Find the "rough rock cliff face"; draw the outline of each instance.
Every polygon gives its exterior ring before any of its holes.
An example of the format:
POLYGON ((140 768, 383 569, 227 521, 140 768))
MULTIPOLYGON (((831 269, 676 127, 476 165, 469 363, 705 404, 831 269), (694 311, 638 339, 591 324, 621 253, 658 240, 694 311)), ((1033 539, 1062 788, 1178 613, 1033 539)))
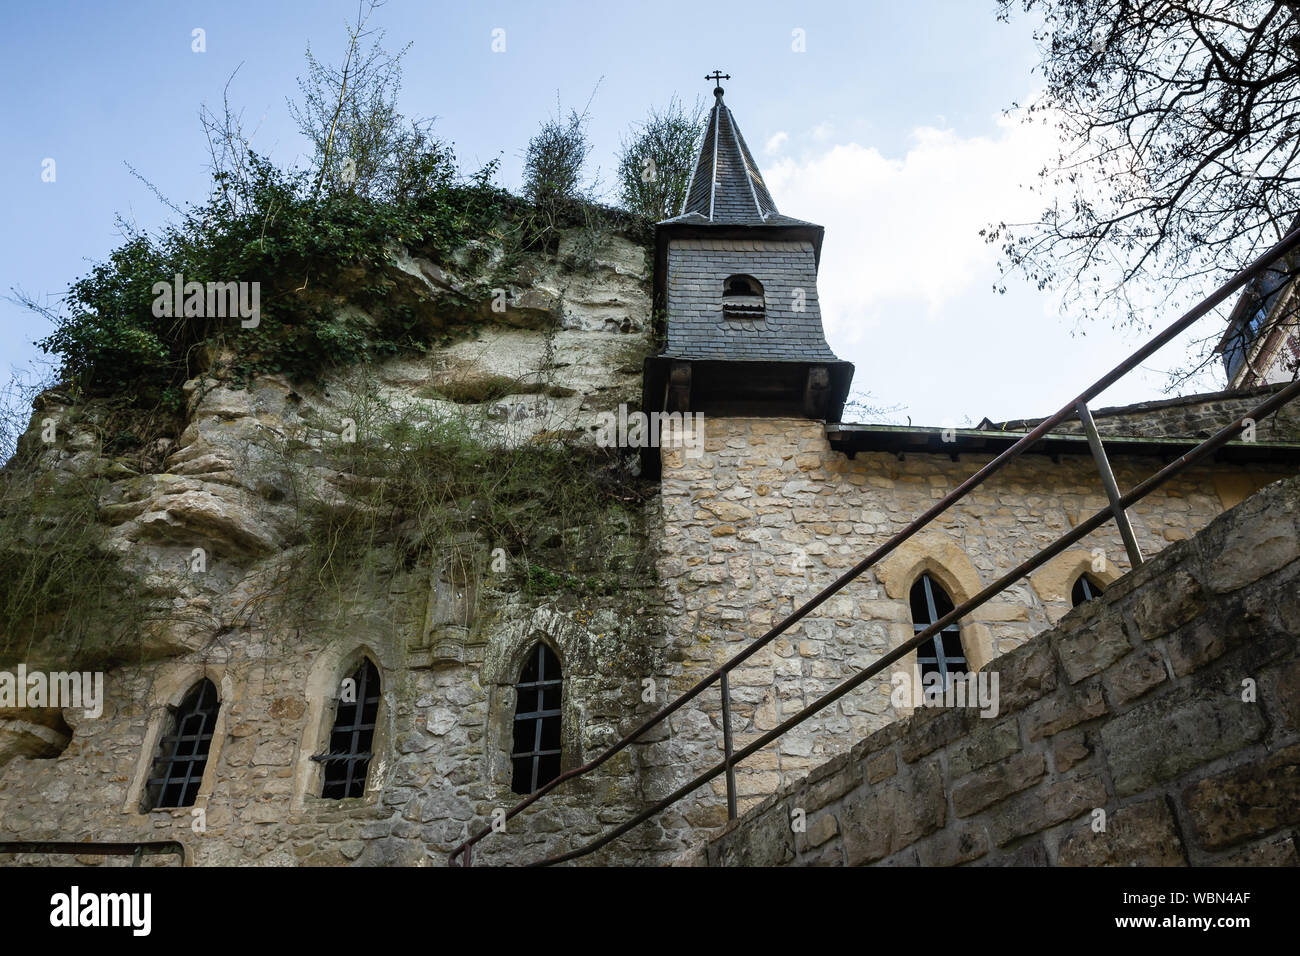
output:
MULTIPOLYGON (((80 480, 95 479, 97 519, 105 531, 104 545, 151 590, 170 595, 179 614, 146 629, 126 648, 87 650, 91 658, 143 660, 192 650, 216 628, 228 626, 251 597, 263 575, 291 546, 305 483, 317 499, 346 501, 358 481, 342 461, 350 450, 345 431, 366 408, 382 407, 389 416, 460 417, 491 440, 526 441, 539 433, 590 444, 596 414, 639 399, 640 357, 649 350, 648 265, 644 248, 624 236, 610 235, 581 274, 552 261, 525 261, 515 283, 481 306, 481 324, 468 336, 426 356, 396 358, 368 369, 344 368, 328 372, 320 386, 302 386, 278 376, 263 376, 243 386, 199 376, 186 383, 187 408, 183 430, 131 455, 114 455, 103 429, 107 414, 98 404, 72 405, 56 389, 41 396, 23 445, 34 451, 34 469, 40 476, 36 494, 80 480), (188 573, 196 547, 204 548, 207 567, 202 574, 188 573), (41 438, 52 427, 53 442, 41 438)), ((432 306, 442 296, 469 287, 454 263, 444 266, 393 248, 389 274, 404 279, 411 296, 432 306)), ((573 233, 562 238, 558 260, 564 262, 573 233)), ((65 659, 70 649, 51 646, 52 659, 65 659)))

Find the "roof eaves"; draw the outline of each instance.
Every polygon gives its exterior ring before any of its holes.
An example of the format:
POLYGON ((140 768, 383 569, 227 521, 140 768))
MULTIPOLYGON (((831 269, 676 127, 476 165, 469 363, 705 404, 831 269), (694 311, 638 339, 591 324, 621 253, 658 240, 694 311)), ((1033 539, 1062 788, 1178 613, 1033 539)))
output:
MULTIPOLYGON (((912 451, 916 453, 994 453, 989 443, 1009 446, 1026 437, 1024 432, 998 431, 933 427, 828 423, 825 428, 828 438, 835 444, 851 443, 859 446, 859 450, 912 451)), ((1199 446, 1205 439, 1194 437, 1107 436, 1104 439, 1108 455, 1126 455, 1147 456, 1171 453, 1199 446)), ((1300 460, 1300 442, 1274 441, 1233 441, 1224 444, 1218 451, 1230 454, 1249 454, 1261 459, 1276 457, 1288 460, 1300 460)), ((1054 433, 1044 435, 1026 451, 1050 454, 1063 453, 1092 454, 1086 436, 1076 433, 1054 433)))

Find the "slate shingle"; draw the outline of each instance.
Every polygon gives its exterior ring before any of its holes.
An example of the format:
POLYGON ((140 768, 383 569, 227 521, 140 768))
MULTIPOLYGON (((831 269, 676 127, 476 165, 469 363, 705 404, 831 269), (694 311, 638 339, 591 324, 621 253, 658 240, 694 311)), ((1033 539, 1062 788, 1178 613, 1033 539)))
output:
POLYGON ((670 241, 668 253, 668 340, 665 355, 676 358, 737 360, 774 359, 837 361, 823 334, 816 284, 816 265, 812 244, 806 241, 760 242, 685 239, 670 241), (739 274, 754 276, 764 289, 764 317, 762 321, 728 319, 722 313, 722 293, 726 278, 739 274))
POLYGON ((809 225, 803 221, 780 215, 729 108, 718 93, 708 120, 697 161, 681 214, 667 222, 692 222, 723 224, 782 225, 809 225))

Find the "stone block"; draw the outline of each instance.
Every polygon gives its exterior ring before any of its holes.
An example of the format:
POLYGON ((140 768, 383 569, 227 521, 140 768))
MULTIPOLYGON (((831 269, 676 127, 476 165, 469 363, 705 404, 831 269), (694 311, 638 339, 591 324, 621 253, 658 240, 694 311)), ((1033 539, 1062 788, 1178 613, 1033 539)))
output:
POLYGON ((1157 783, 1171 779, 1198 765, 1228 754, 1260 738, 1264 731, 1264 722, 1258 704, 1242 702, 1239 695, 1209 689, 1163 696, 1139 705, 1119 716, 1101 728, 1100 736, 1118 796, 1124 796, 1139 792, 1157 783))
POLYGON ((838 799, 862 782, 858 766, 850 763, 846 755, 842 755, 820 768, 812 772, 806 780, 796 799, 796 804, 810 813, 814 810, 819 809, 838 799))
POLYGON ((1179 569, 1164 575, 1157 581, 1152 582, 1140 592, 1134 604, 1133 614, 1140 636, 1145 640, 1151 640, 1162 636, 1185 624, 1205 609, 1204 595, 1200 585, 1186 570, 1179 569))
POLYGON ((753 517, 753 512, 744 506, 730 501, 703 501, 701 507, 710 512, 718 519, 724 523, 733 524, 741 522, 753 517))
POLYGON ((1026 730, 1026 739, 1030 742, 1050 736, 1102 715, 1107 709, 1098 684, 1094 683, 1083 687, 1063 690, 1037 703, 1026 712, 1021 719, 1026 730))
POLYGON ((1110 668, 1105 675, 1104 680, 1110 692, 1110 701, 1117 707, 1123 708, 1167 680, 1168 674, 1163 657, 1157 649, 1149 647, 1135 651, 1110 668))
POLYGON ((812 819, 808 824, 806 833, 802 835, 807 847, 812 848, 818 847, 836 835, 839 831, 838 822, 833 814, 823 813, 812 819))
POLYGON ((1045 773, 1045 759, 1041 753, 1023 753, 1010 758, 972 775, 952 790, 953 812, 959 817, 970 816, 1038 782, 1045 773))
POLYGON ((1234 602, 1229 606, 1219 608, 1215 615, 1208 615, 1168 637, 1166 643, 1173 672, 1178 678, 1200 669, 1235 647, 1252 640, 1263 630, 1260 615, 1240 602, 1234 602))
POLYGON ((875 784, 891 777, 897 772, 897 758, 894 750, 886 750, 868 757, 865 764, 865 774, 868 784, 875 784))
POLYGON ((1219 849, 1280 827, 1300 823, 1300 743, 1257 760, 1248 765, 1204 779, 1183 790, 1183 804, 1201 845, 1209 849, 1219 849))
MULTIPOLYGON (((1232 512, 1216 553, 1206 558, 1204 578, 1207 588, 1216 593, 1225 593, 1241 588, 1285 566, 1300 556, 1300 538, 1297 534, 1294 513, 1286 507, 1285 499, 1281 495, 1250 501, 1232 512)), ((1215 543, 1213 537, 1204 543, 1208 549, 1215 543)))
POLYGON ((842 836, 847 866, 855 866, 880 860, 906 847, 943 826, 946 816, 946 804, 939 768, 932 762, 927 762, 893 778, 887 784, 874 788, 862 787, 846 796, 841 814, 842 836))
POLYGON ((906 722, 900 742, 900 752, 905 762, 911 763, 966 734, 979 720, 978 711, 972 708, 927 709, 922 707, 906 722))
POLYGON ((1118 612, 1105 606, 1084 626, 1074 629, 1057 631, 1053 642, 1069 683, 1074 684, 1101 671, 1130 652, 1132 648, 1118 612))
POLYGON ((1048 642, 1044 640, 1031 642, 1000 656, 990 665, 990 669, 996 669, 999 674, 1000 714, 1010 714, 1016 712, 1055 690, 1057 686, 1056 662, 1048 642))
POLYGON ((743 866, 748 867, 779 866, 791 861, 795 858, 794 841, 787 809, 783 801, 774 804, 752 821, 745 821, 720 839, 717 848, 718 866, 743 866))
POLYGON ((948 772, 950 780, 955 780, 992 762, 1004 759, 1020 750, 1017 720, 1013 718, 996 723, 985 721, 966 738, 958 741, 950 746, 948 756, 948 772))
POLYGON ((1108 799, 1105 784, 1099 775, 1068 778, 1025 792, 1001 804, 988 818, 989 835, 997 846, 1003 846, 1020 837, 1036 833, 1075 817, 1094 808, 1105 806, 1108 799))
POLYGON ((943 867, 954 866, 975 860, 985 855, 990 848, 987 835, 982 827, 967 824, 949 827, 919 843, 916 848, 921 867, 943 867))
POLYGON ((1094 820, 1087 818, 1063 839, 1058 852, 1058 866, 1187 866, 1186 855, 1171 811, 1164 798, 1157 798, 1114 810, 1106 816, 1104 830, 1094 831, 1094 820))
POLYGON ((770 771, 745 772, 743 767, 736 772, 736 786, 737 794, 741 796, 753 796, 769 794, 775 792, 780 785, 781 779, 779 773, 770 771))
POLYGON ((1093 749, 1087 733, 1081 730, 1070 730, 1056 735, 1052 740, 1054 769, 1059 773, 1066 772, 1092 755, 1093 749))

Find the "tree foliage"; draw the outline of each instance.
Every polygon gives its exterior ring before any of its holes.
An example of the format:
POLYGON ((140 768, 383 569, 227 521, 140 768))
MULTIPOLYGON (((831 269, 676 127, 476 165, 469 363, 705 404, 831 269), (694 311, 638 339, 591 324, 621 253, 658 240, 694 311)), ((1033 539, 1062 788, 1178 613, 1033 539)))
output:
POLYGON ((538 131, 529 141, 524 158, 524 195, 540 208, 553 210, 581 196, 583 189, 583 170, 592 147, 588 134, 589 115, 586 109, 581 113, 571 109, 566 119, 562 114, 557 100, 557 114, 545 120, 538 131))
POLYGON ((1037 15, 1045 92, 1027 111, 1028 116, 1054 123, 1063 138, 1060 152, 1042 172, 1040 189, 1050 197, 1039 222, 996 225, 985 232, 989 241, 1002 244, 1004 274, 1019 270, 1040 286, 1064 289, 1068 302, 1087 304, 1121 324, 1141 322, 1147 309, 1197 300, 1288 231, 1297 207, 1297 155, 1300 150, 1300 3, 1271 0, 999 0, 1000 16, 1037 15))
POLYGON ((403 58, 410 48, 409 43, 394 55, 382 47, 383 32, 368 28, 369 20, 382 3, 374 0, 359 3, 354 21, 346 25, 347 42, 342 64, 322 63, 307 45, 307 74, 298 78, 300 100, 289 102, 289 109, 301 132, 314 146, 312 192, 339 192, 395 202, 449 184, 454 174, 449 149, 432 137, 432 119, 408 119, 398 110, 403 58))
POLYGON ((616 178, 620 201, 624 207, 657 222, 678 215, 681 211, 695 158, 697 141, 702 128, 704 111, 699 100, 689 109, 674 97, 664 109, 652 108, 646 121, 631 131, 630 137, 622 142, 616 178))

